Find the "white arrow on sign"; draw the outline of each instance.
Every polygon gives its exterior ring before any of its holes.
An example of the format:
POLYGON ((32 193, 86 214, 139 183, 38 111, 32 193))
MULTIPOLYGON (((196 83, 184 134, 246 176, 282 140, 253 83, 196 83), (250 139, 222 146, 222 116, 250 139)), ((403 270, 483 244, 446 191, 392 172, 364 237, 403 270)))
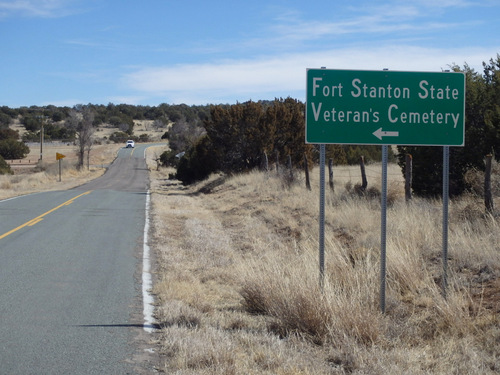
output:
POLYGON ((382 128, 380 128, 373 133, 378 139, 382 140, 382 137, 386 136, 393 137, 397 137, 399 136, 399 132, 397 131, 383 131, 382 128))

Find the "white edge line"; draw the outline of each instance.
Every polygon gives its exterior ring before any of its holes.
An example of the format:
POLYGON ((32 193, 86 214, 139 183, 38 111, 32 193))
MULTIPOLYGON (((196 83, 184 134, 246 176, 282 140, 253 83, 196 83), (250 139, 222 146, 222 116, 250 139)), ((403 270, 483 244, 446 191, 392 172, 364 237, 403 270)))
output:
POLYGON ((148 244, 149 221, 150 199, 150 191, 148 190, 146 197, 145 220, 144 234, 143 255, 142 289, 143 297, 143 307, 144 323, 143 327, 144 331, 151 333, 155 331, 155 321, 153 315, 154 309, 153 302, 154 304, 154 299, 150 292, 152 288, 151 266, 150 259, 150 248, 148 244))
POLYGON ((7 198, 0 200, 0 203, 16 199, 23 197, 26 197, 32 195, 41 194, 41 192, 37 192, 33 193, 26 194, 15 196, 8 198, 7 198))

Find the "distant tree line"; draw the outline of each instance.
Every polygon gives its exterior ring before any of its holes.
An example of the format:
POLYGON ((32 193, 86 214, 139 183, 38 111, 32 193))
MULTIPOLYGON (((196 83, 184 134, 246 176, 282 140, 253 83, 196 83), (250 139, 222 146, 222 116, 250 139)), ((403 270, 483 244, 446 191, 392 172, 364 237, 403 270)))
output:
MULTIPOLYGON (((179 142, 170 142, 171 151, 162 155, 163 161, 177 166, 177 178, 187 184, 203 179, 213 172, 237 173, 260 167, 264 157, 268 156, 273 161, 284 164, 290 160, 296 167, 303 167, 306 159, 311 163, 318 162, 318 151, 315 146, 305 143, 305 104, 291 97, 272 101, 246 102, 233 105, 216 105, 211 107, 209 116, 202 122, 203 129, 196 140, 191 139, 187 142, 180 142, 183 148, 176 147, 179 142), (185 151, 181 159, 181 151, 185 151)), ((362 155, 367 162, 380 160, 381 148, 374 146, 352 146, 328 145, 326 157, 333 158, 336 164, 351 164, 358 163, 362 155)), ((174 124, 170 133, 178 137, 185 133, 177 132, 174 124)))
POLYGON ((10 173, 10 169, 3 159, 22 159, 29 153, 29 149, 24 142, 39 142, 41 129, 43 124, 44 141, 51 141, 55 140, 74 143, 77 149, 78 161, 78 167, 83 166, 85 154, 88 158, 93 142, 94 131, 102 126, 111 126, 119 129, 110 136, 110 142, 124 142, 128 139, 133 139, 137 141, 147 141, 143 135, 134 136, 134 120, 153 120, 152 127, 158 130, 165 129, 165 137, 168 136, 167 125, 174 123, 185 123, 192 127, 199 123, 208 116, 209 106, 195 106, 162 104, 158 106, 139 106, 124 104, 115 105, 111 103, 107 105, 77 105, 73 107, 39 106, 12 108, 5 106, 0 106, 0 156, 1 160, 0 169, 0 174, 10 173), (9 127, 17 120, 26 130, 21 138, 18 132, 9 127))
POLYGON ((181 120, 191 123, 202 121, 209 114, 209 106, 190 106, 183 104, 177 105, 161 104, 157 106, 140 106, 125 104, 114 104, 110 103, 106 105, 98 105, 90 104, 71 107, 58 107, 51 105, 41 107, 37 106, 14 108, 4 106, 0 107, 0 127, 8 127, 17 118, 25 128, 27 132, 22 140, 31 141, 39 140, 39 133, 43 121, 45 140, 74 140, 75 134, 67 125, 66 120, 68 120, 73 110, 81 111, 83 107, 94 113, 93 127, 97 127, 107 124, 120 129, 120 131, 131 136, 134 132, 134 120, 154 120, 154 127, 163 127, 170 123, 181 120))
MULTIPOLYGON (((295 163, 303 163, 304 155, 308 155, 311 162, 314 147, 304 143, 304 104, 294 99, 277 99, 272 102, 255 102, 251 101, 232 105, 215 105, 210 107, 210 115, 202 122, 203 130, 196 142, 190 141, 191 146, 179 160, 177 170, 177 178, 187 184, 205 178, 213 172, 222 171, 226 173, 233 173, 246 171, 260 166, 264 153, 271 155, 278 155, 279 159, 283 161, 290 155, 295 163)), ((173 148, 174 153, 181 150, 173 148)))

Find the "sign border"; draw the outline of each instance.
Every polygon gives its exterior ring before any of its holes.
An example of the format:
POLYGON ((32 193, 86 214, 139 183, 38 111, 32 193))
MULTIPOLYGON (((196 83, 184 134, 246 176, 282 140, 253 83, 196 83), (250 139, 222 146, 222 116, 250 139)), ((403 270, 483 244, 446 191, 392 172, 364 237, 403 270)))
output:
MULTIPOLYGON (((322 67, 320 68, 306 68, 306 90, 305 113, 305 144, 327 144, 350 145, 371 145, 380 146, 384 145, 403 146, 426 146, 433 147, 438 146, 461 147, 465 147, 465 115, 466 93, 466 77, 465 72, 443 71, 416 71, 394 70, 367 70, 359 69, 355 70, 349 69, 327 69, 322 67), (307 122, 308 104, 307 100, 308 98, 308 88, 309 84, 308 79, 308 72, 311 70, 320 70, 342 72, 350 72, 354 73, 359 72, 368 73, 372 72, 383 73, 390 73, 441 74, 461 74, 463 77, 463 110, 462 115, 463 115, 461 144, 433 143, 410 143, 404 142, 400 143, 388 142, 323 142, 316 141, 312 142, 308 142, 308 132, 307 130, 308 126, 307 122)), ((381 124, 382 129, 385 124, 381 124)))

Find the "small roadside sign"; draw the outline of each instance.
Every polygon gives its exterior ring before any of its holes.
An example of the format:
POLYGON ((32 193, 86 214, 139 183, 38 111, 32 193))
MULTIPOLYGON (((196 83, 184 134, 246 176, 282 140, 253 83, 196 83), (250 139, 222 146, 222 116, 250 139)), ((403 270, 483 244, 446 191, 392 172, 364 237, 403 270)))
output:
POLYGON ((58 153, 56 153, 56 159, 59 163, 59 182, 61 182, 62 181, 61 172, 62 167, 61 166, 62 159, 65 158, 65 155, 58 153))
POLYGON ((307 69, 306 110, 306 143, 352 144, 463 146, 465 129, 465 74, 461 72, 415 72, 393 71, 363 71, 320 69, 307 69))

